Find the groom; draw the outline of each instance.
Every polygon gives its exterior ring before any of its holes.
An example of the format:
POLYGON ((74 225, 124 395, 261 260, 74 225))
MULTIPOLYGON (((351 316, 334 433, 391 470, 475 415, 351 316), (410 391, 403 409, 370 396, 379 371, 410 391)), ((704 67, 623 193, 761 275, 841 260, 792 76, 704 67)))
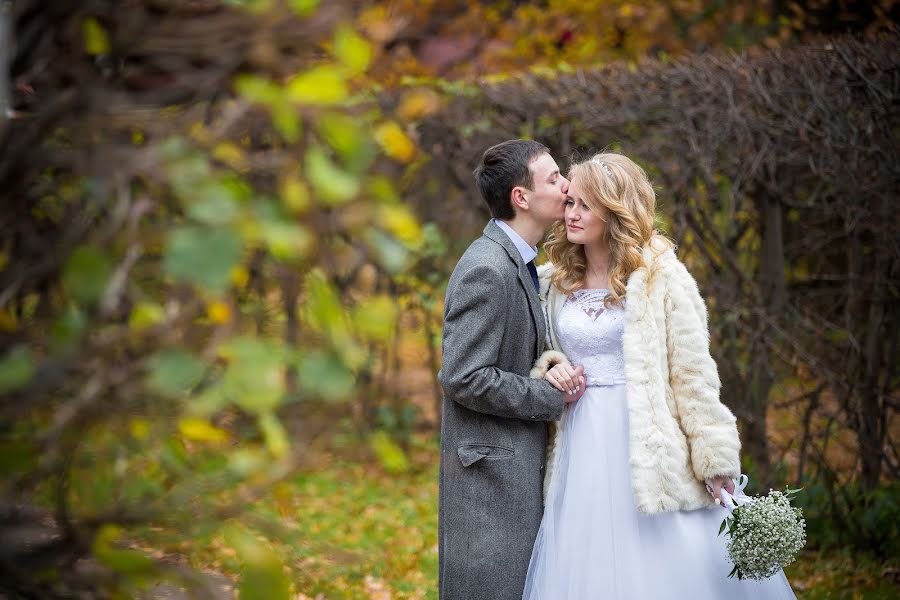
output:
POLYGON ((510 140, 487 149, 473 176, 494 217, 460 259, 451 276, 446 293, 443 335, 443 360, 439 378, 444 390, 441 442, 439 529, 439 587, 441 600, 520 600, 531 553, 542 515, 542 485, 548 421, 559 419, 565 403, 579 399, 585 387, 574 395, 562 394, 545 380, 528 378, 531 366, 544 349, 546 326, 540 305, 534 263, 537 245, 550 225, 563 217, 568 182, 544 145, 533 141, 510 140))

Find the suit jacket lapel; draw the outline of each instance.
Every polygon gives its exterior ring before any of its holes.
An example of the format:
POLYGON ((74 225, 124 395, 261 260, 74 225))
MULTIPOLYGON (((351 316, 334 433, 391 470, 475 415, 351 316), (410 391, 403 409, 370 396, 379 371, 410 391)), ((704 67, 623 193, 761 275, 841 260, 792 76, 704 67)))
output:
POLYGON ((534 287, 533 281, 520 253, 513 243, 503 230, 491 220, 484 229, 484 235, 499 244, 504 248, 517 269, 518 276, 526 291, 526 295, 536 334, 535 356, 539 356, 543 352, 546 338, 546 325, 538 294, 534 287))

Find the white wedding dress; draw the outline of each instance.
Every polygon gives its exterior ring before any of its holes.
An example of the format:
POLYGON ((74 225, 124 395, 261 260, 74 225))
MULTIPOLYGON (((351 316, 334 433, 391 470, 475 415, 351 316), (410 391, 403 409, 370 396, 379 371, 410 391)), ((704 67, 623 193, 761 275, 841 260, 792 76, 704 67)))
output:
POLYGON ((552 482, 530 562, 523 600, 621 600, 791 599, 795 597, 783 572, 762 582, 727 577, 732 568, 726 552, 727 535, 718 536, 719 527, 728 510, 723 507, 649 515, 638 512, 633 499, 629 471, 628 422, 622 341, 624 309, 603 307, 606 290, 580 290, 570 295, 561 310, 557 332, 564 352, 574 364, 584 364, 588 388, 583 397, 569 407, 563 424, 552 482))

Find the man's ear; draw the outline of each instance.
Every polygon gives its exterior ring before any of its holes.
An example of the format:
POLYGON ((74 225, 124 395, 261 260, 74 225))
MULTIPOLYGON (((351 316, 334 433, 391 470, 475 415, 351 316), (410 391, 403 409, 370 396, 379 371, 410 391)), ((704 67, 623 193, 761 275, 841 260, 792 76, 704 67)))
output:
POLYGON ((527 210, 529 206, 529 202, 525 195, 526 190, 520 186, 515 186, 511 191, 510 198, 512 206, 518 211, 521 210, 527 210))

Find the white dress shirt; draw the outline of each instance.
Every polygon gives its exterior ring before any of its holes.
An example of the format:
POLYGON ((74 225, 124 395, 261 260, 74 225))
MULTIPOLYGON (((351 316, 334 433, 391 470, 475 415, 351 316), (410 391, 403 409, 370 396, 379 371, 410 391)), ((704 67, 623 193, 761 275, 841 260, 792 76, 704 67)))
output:
POLYGON ((492 219, 506 234, 511 240, 521 255, 526 265, 537 257, 538 253, 537 248, 531 246, 516 232, 504 221, 497 219, 492 219))

